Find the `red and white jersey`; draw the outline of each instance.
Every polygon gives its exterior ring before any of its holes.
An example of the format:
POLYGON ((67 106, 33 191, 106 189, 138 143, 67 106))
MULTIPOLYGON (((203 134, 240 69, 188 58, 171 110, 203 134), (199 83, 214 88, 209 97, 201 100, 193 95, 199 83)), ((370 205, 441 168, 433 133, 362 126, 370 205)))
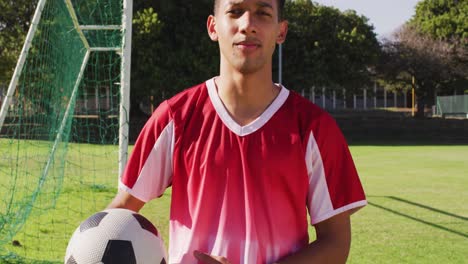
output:
POLYGON ((307 100, 283 87, 277 97, 261 116, 248 125, 240 126, 231 117, 218 96, 215 83, 213 79, 189 89, 162 103, 153 114, 141 132, 128 163, 119 187, 145 202, 162 195, 166 188, 172 185, 170 220, 169 263, 197 263, 192 251, 197 250, 214 255, 224 256, 233 263, 271 263, 297 251, 309 243, 307 216, 309 211, 312 225, 345 211, 360 208, 366 204, 365 196, 347 145, 342 134, 331 116, 307 100))

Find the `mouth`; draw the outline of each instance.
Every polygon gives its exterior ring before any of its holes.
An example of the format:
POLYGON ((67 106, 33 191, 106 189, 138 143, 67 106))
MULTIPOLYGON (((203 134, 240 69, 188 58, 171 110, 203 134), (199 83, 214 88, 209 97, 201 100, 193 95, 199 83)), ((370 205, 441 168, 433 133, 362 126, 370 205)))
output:
POLYGON ((235 46, 243 50, 254 50, 262 46, 261 45, 258 41, 254 41, 246 40, 248 41, 243 41, 235 42, 234 45, 235 46))

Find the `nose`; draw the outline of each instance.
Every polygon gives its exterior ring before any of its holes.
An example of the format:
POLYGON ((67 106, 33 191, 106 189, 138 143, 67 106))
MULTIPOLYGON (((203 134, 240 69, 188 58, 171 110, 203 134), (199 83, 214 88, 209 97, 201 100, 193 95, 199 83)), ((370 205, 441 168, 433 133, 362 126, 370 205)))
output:
POLYGON ((257 31, 257 27, 255 19, 253 14, 249 11, 246 11, 239 20, 239 29, 241 33, 248 34, 255 34, 257 31))

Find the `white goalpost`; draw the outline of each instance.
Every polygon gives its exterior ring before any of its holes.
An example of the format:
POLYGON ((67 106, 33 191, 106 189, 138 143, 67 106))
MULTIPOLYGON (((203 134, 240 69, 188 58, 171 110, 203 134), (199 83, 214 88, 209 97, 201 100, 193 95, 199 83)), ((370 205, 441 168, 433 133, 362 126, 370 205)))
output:
POLYGON ((123 173, 123 171, 128 158, 129 123, 130 103, 130 85, 131 63, 131 52, 132 20, 133 0, 124 0, 123 7, 123 13, 122 22, 124 35, 123 46, 123 51, 121 73, 121 101, 120 108, 119 151, 119 178, 123 173))

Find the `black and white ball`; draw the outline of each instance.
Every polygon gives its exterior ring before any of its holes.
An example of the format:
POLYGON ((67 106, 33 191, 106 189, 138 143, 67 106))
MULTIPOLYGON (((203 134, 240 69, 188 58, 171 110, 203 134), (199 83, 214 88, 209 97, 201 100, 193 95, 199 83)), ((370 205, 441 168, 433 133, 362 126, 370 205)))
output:
POLYGON ((81 224, 75 231, 70 240, 66 251, 65 264, 96 264, 100 263, 107 264, 161 264, 166 263, 167 256, 164 244, 156 228, 151 222, 141 215, 130 210, 124 209, 108 209, 93 215, 81 223, 81 224))

